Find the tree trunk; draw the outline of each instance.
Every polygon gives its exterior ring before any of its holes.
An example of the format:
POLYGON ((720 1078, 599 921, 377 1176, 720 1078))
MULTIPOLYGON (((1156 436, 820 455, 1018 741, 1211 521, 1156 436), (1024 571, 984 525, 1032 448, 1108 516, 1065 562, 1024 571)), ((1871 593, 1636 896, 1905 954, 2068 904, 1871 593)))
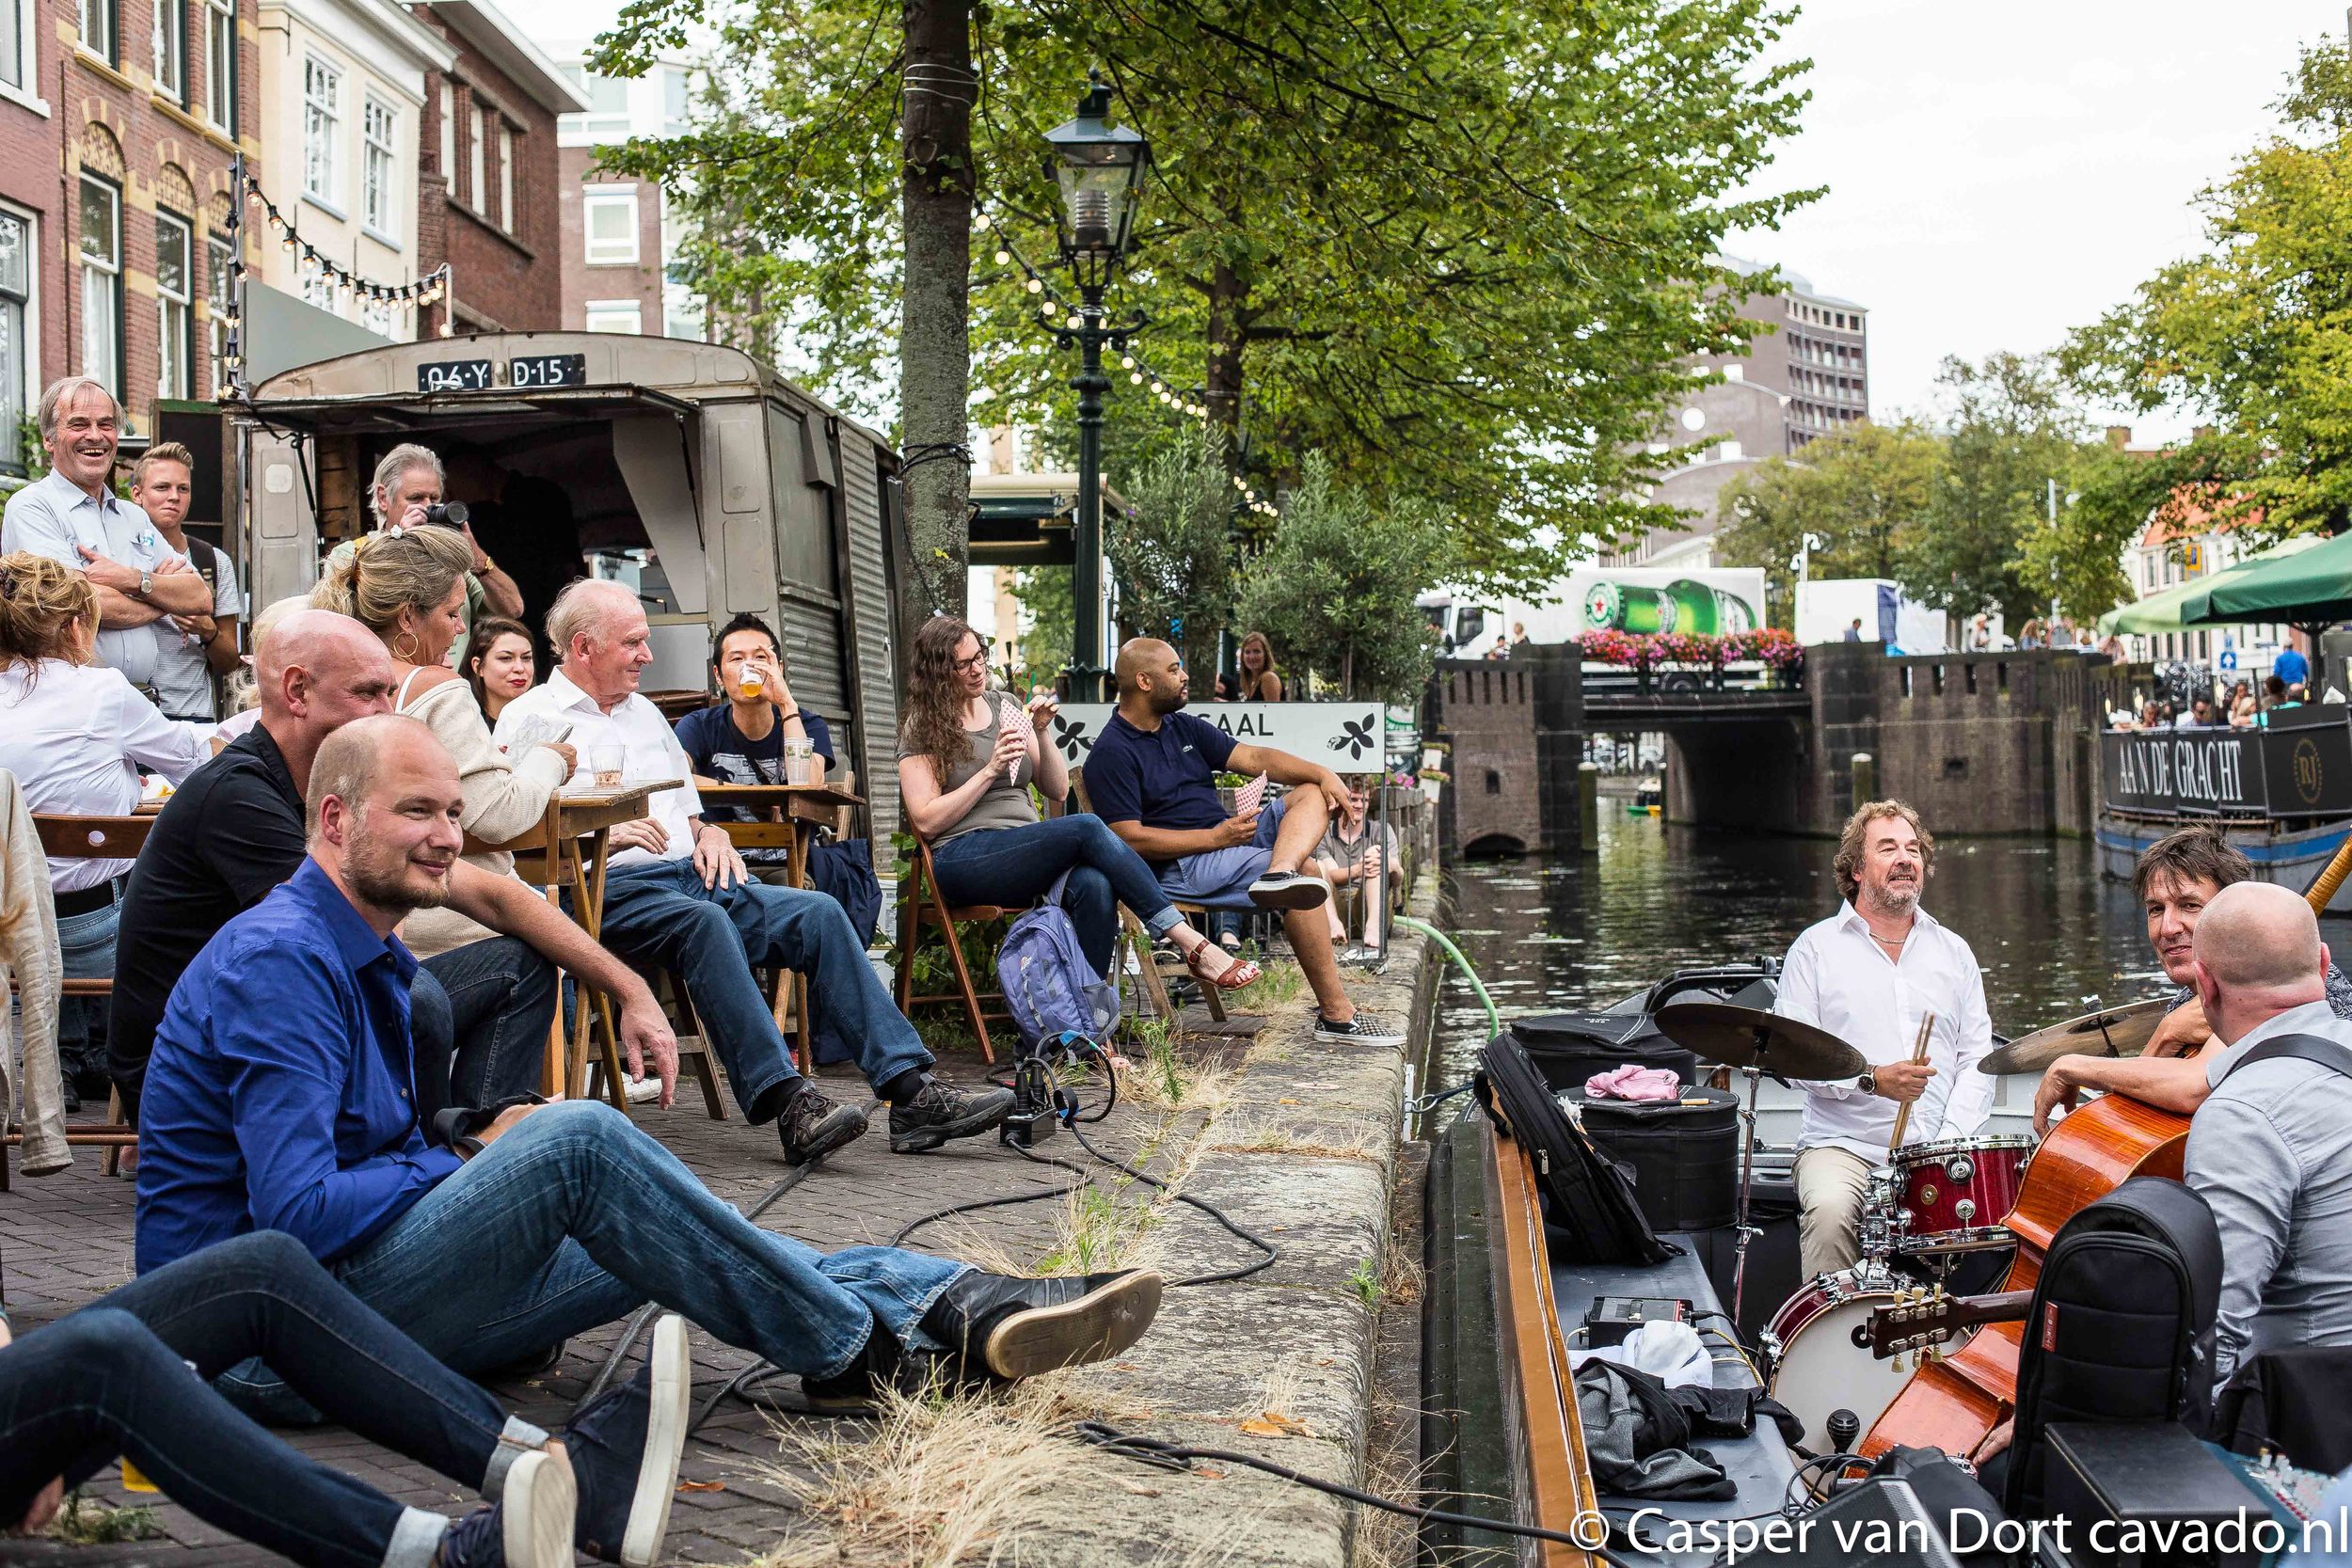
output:
POLYGON ((1205 402, 1213 427, 1224 435, 1229 474, 1241 472, 1239 444, 1243 386, 1243 353, 1247 300, 1246 287, 1222 259, 1214 264, 1208 301, 1208 356, 1205 368, 1205 402))
POLYGON ((928 610, 964 615, 967 596, 969 458, 966 449, 970 356, 968 305, 972 169, 970 117, 974 79, 970 50, 970 0, 904 0, 902 222, 905 252, 900 358, 900 390, 907 524, 915 582, 903 585, 928 610))

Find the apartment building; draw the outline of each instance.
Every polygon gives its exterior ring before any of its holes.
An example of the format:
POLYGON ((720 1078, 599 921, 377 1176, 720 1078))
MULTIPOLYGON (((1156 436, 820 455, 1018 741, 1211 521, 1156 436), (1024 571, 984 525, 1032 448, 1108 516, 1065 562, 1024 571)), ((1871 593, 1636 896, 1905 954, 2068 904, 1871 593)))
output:
POLYGON ((707 337, 705 311, 690 287, 672 278, 679 229, 661 186, 597 168, 599 149, 635 137, 675 135, 685 129, 698 71, 684 55, 660 55, 644 74, 634 78, 603 77, 589 71, 580 45, 559 52, 564 71, 589 103, 584 111, 564 115, 559 124, 564 324, 569 328, 698 339, 707 337))

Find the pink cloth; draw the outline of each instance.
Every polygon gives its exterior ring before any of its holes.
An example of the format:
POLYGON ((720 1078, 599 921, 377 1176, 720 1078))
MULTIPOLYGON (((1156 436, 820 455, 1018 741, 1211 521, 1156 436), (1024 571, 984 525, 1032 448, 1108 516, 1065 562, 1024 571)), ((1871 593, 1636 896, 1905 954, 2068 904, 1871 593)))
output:
POLYGON ((1663 1101, 1678 1099, 1680 1085, 1678 1075, 1668 1069, 1625 1065, 1617 1069, 1591 1076, 1584 1085, 1589 1098, 1645 1101, 1663 1101))

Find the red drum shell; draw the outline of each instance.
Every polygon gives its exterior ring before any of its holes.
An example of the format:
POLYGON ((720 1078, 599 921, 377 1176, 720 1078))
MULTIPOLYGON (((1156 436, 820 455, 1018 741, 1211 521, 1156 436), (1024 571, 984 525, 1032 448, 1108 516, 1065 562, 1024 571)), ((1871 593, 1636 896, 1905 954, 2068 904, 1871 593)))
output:
POLYGON ((2035 1142, 2029 1136, 1991 1135, 1908 1146, 1890 1156, 1898 1211, 1892 1246, 1899 1255, 1915 1256, 2009 1244, 2013 1239, 2001 1222, 2014 1207, 2035 1142))

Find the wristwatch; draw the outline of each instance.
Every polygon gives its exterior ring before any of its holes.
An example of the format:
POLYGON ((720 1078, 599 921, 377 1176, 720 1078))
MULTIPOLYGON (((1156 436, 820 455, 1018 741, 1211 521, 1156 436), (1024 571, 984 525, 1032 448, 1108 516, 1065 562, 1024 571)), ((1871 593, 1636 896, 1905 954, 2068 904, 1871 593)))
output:
POLYGON ((143 598, 149 597, 151 594, 153 586, 153 577, 151 572, 143 569, 140 576, 139 592, 139 596, 143 598))
POLYGON ((1864 1094, 1875 1096, 1877 1092, 1873 1070, 1866 1069, 1857 1081, 1857 1085, 1864 1094))

